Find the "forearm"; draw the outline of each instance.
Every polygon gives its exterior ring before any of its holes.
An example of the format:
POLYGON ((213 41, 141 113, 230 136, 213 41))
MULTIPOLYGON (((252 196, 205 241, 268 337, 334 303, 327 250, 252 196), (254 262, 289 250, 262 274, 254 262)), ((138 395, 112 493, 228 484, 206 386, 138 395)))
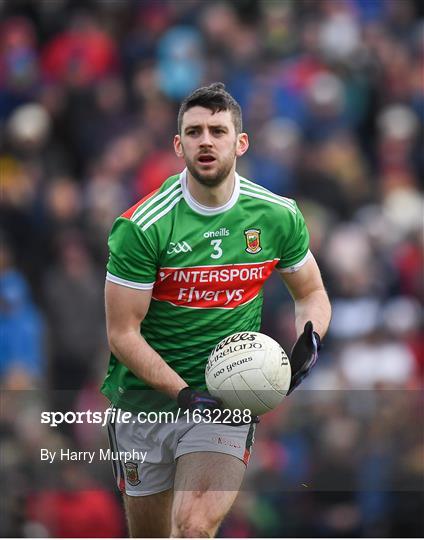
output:
POLYGON ((322 339, 327 331, 331 317, 331 306, 326 292, 323 288, 310 293, 309 295, 301 299, 295 300, 295 308, 296 328, 297 336, 302 334, 306 321, 312 321, 314 329, 322 339))
POLYGON ((137 377, 141 379, 157 390, 166 394, 175 399, 181 389, 188 385, 163 359, 145 340, 138 331, 130 330, 130 331, 109 337, 109 343, 113 354, 137 377))

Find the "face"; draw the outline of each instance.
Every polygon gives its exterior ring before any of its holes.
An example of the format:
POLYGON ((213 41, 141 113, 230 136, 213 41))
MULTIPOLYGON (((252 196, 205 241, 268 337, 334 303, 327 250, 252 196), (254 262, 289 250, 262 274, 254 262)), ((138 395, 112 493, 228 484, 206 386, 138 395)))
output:
POLYGON ((176 135, 174 139, 174 147, 177 155, 185 160, 188 169, 192 176, 201 184, 209 187, 213 187, 221 184, 235 167, 236 158, 244 154, 248 147, 248 136, 244 133, 236 134, 231 112, 227 110, 214 113, 208 109, 197 106, 190 109, 184 114, 181 129, 181 135, 176 135))

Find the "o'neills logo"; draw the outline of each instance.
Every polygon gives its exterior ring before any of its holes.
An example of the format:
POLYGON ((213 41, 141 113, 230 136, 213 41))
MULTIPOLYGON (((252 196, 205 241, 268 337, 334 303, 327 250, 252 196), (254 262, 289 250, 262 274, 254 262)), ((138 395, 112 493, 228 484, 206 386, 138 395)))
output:
POLYGON ((259 293, 264 283, 271 273, 278 261, 277 259, 270 261, 265 261, 261 263, 248 263, 228 265, 217 265, 177 268, 160 268, 153 291, 152 297, 156 300, 169 302, 174 305, 195 308, 218 308, 231 309, 253 300, 259 293))
POLYGON ((215 231, 208 231, 203 234, 204 238, 209 238, 222 237, 229 236, 230 232, 227 228, 223 227, 222 226, 219 230, 215 231))

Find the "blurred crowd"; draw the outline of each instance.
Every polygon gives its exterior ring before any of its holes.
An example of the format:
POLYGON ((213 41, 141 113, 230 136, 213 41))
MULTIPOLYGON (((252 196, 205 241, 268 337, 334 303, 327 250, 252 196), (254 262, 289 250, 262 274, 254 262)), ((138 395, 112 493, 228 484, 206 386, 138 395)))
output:
MULTIPOLYGON (((67 446, 84 449, 106 446, 104 432, 80 427, 57 431, 39 424, 40 409, 103 408, 98 389, 109 359, 104 324, 103 294, 108 232, 117 215, 184 167, 171 148, 179 103, 192 89, 220 80, 241 104, 252 147, 237 165, 239 173, 279 194, 296 198, 311 231, 311 248, 320 266, 333 304, 333 321, 314 373, 282 408, 262 418, 245 488, 220 534, 227 536, 424 536, 422 509, 424 475, 422 313, 423 236, 424 9, 419 0, 16 0, 0 2, 0 312, 2 409, 0 415, 2 536, 120 536, 125 534, 121 509, 109 467, 85 469, 78 463, 50 470, 47 484, 37 454, 38 448, 67 446)), ((276 277, 266 284, 263 330, 289 350, 295 338, 292 302, 276 277)))

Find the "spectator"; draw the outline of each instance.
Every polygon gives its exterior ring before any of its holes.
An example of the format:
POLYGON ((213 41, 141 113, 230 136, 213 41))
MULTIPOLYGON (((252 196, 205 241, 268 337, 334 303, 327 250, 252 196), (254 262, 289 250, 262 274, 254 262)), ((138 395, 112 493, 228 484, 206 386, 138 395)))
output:
POLYGON ((51 345, 54 352, 51 361, 51 388, 56 389, 76 390, 81 388, 95 375, 99 352, 103 351, 105 336, 102 301, 103 285, 97 278, 95 267, 80 235, 69 232, 62 236, 57 236, 58 262, 45 276, 44 293, 46 312, 51 331, 51 345))
POLYGON ((41 314, 31 300, 28 285, 23 275, 13 267, 11 256, 6 245, 0 243, 0 334, 1 338, 0 369, 0 381, 3 388, 9 390, 24 390, 38 387, 43 384, 42 378, 45 374, 44 335, 44 324, 41 314))

